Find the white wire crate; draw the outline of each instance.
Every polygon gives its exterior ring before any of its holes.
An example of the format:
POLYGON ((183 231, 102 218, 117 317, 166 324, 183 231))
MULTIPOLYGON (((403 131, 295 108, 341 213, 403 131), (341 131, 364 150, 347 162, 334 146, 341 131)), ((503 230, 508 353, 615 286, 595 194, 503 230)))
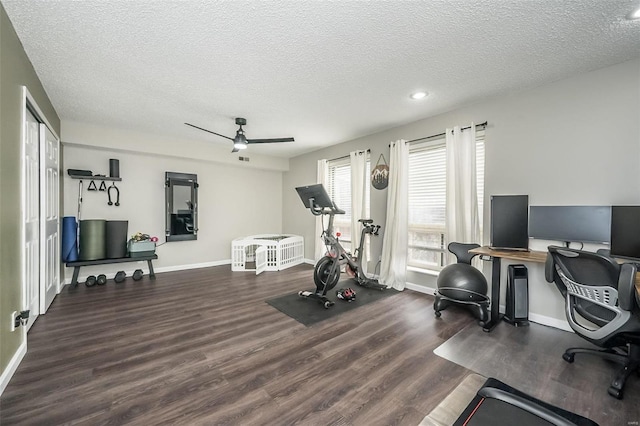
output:
POLYGON ((232 271, 255 271, 259 274, 262 270, 271 271, 278 271, 303 263, 304 259, 304 240, 302 236, 282 234, 260 234, 234 239, 232 242, 232 271), (256 256, 256 252, 260 247, 264 247, 266 251, 266 256, 256 256))

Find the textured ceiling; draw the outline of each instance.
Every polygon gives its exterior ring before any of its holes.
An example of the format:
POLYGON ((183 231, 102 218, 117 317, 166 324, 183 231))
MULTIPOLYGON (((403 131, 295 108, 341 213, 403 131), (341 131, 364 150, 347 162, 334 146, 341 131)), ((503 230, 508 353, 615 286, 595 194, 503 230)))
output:
POLYGON ((246 135, 250 138, 296 137, 294 143, 250 146, 248 152, 289 157, 421 119, 493 96, 527 88, 621 62, 640 56, 640 21, 626 21, 625 16, 640 4, 639 0, 561 0, 301 1, 37 0, 1 0, 60 118, 180 137, 186 140, 204 140, 231 148, 231 142, 183 125, 186 121, 233 137, 235 130, 234 117, 247 117, 246 135), (431 94, 422 101, 410 100, 409 94, 421 88, 431 94))

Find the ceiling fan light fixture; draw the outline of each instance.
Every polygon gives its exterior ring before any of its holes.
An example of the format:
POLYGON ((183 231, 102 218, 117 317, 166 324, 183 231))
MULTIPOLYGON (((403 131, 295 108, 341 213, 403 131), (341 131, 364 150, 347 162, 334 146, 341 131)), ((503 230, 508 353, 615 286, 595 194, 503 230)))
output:
POLYGON ((627 19, 630 20, 636 20, 640 19, 640 6, 633 11, 627 15, 627 19))
POLYGON ((237 149, 246 149, 247 147, 247 140, 243 133, 240 131, 238 131, 234 139, 234 148, 237 149))
POLYGON ((242 126, 246 124, 246 119, 242 118, 236 118, 235 121, 239 127, 234 138, 218 133, 212 131, 189 123, 183 123, 186 125, 218 136, 232 141, 234 145, 234 148, 232 152, 236 152, 240 150, 246 149, 249 143, 254 144, 291 142, 295 142, 293 137, 265 139, 254 139, 248 140, 246 137, 242 126))

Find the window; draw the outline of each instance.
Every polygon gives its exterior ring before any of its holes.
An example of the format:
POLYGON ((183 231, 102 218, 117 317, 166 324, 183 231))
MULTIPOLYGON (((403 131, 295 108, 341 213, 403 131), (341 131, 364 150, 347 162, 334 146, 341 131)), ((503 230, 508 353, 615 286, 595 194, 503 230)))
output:
MULTIPOLYGON (((334 218, 334 232, 340 232, 340 242, 347 251, 351 251, 351 219, 352 215, 351 202, 351 175, 350 158, 346 157, 338 160, 332 160, 328 162, 328 186, 327 190, 330 197, 333 200, 337 207, 345 211, 345 215, 336 215, 334 218)), ((370 197, 370 185, 367 183, 365 195, 366 212, 369 214, 370 197)), ((367 176, 370 176, 370 162, 368 159, 367 164, 367 176)))
MULTIPOLYGON (((408 178, 409 182, 408 255, 408 265, 424 269, 439 270, 446 265, 446 246, 445 223, 446 201, 446 153, 445 142, 444 138, 412 146, 409 153, 409 163, 408 178)), ((476 136, 476 159, 479 220, 482 234, 484 191, 484 131, 477 131, 476 136)))

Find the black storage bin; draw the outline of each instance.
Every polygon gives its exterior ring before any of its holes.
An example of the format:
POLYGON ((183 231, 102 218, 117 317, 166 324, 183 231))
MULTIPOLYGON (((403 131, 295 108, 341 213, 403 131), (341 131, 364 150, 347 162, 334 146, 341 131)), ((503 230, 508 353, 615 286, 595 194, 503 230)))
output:
POLYGON ((121 258, 127 256, 127 245, 128 221, 106 221, 106 258, 121 258))
POLYGON ((101 219, 94 219, 90 220, 80 220, 79 258, 82 261, 105 259, 105 249, 106 221, 101 219))
POLYGON ((528 325, 528 271, 525 265, 508 265, 506 297, 506 310, 504 320, 509 323, 517 326, 528 325))

